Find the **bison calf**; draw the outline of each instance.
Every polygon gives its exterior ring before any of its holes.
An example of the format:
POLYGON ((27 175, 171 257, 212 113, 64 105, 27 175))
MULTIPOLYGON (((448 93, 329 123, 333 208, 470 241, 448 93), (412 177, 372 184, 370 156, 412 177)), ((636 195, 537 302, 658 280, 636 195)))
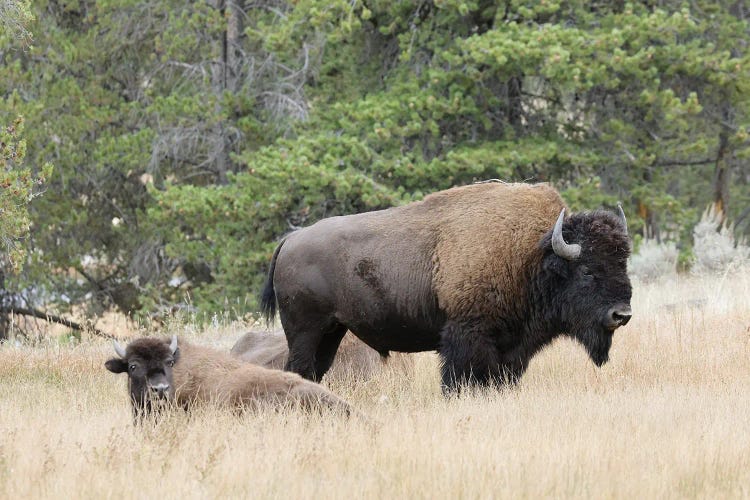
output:
POLYGON ((185 408, 195 402, 206 402, 222 406, 238 408, 250 407, 265 403, 280 405, 293 404, 307 408, 326 407, 349 414, 353 411, 349 404, 325 388, 292 373, 269 369, 244 362, 218 350, 191 344, 174 336, 170 339, 157 338, 140 338, 133 341, 124 349, 114 340, 114 346, 118 357, 109 359, 105 364, 106 368, 113 373, 127 373, 133 411, 136 419, 152 412, 159 403, 174 402, 185 408))

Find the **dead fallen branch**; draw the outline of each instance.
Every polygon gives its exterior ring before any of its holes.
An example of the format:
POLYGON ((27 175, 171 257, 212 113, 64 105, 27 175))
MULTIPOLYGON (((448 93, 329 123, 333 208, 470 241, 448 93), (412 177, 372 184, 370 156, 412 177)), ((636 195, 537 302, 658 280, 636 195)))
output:
POLYGON ((15 314, 28 316, 63 325, 77 331, 92 333, 98 336, 110 339, 115 339, 118 337, 102 331, 89 325, 83 325, 59 316, 43 312, 39 310, 17 307, 5 307, 0 309, 0 314, 15 314))

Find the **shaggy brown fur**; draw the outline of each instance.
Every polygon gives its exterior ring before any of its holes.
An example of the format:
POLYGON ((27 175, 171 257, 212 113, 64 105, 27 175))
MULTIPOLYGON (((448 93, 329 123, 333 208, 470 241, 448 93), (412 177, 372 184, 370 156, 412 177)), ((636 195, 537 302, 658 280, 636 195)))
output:
MULTIPOLYGON (((355 379, 369 379, 382 369, 386 364, 402 371, 413 365, 412 359, 408 354, 396 353, 384 357, 355 337, 351 332, 347 332, 340 345, 330 370, 327 374, 327 380, 334 379, 342 380, 355 379)), ((251 330, 240 338, 231 349, 230 353, 243 361, 274 369, 283 369, 288 356, 288 344, 282 329, 270 331, 251 330)))
POLYGON ((518 380, 534 354, 558 335, 572 335, 584 345, 597 366, 607 361, 613 332, 630 321, 632 291, 627 274, 627 259, 630 243, 624 216, 603 211, 566 213, 565 204, 555 189, 545 184, 484 183, 450 189, 427 196, 423 201, 379 211, 325 219, 288 235, 276 248, 260 303, 267 319, 274 316, 277 305, 290 349, 286 368, 318 381, 331 365, 340 342, 348 329, 377 352, 439 350, 443 362, 443 383, 451 390, 464 381, 518 380))
MULTIPOLYGON (((349 414, 353 411, 349 404, 319 384, 308 381, 293 373, 269 369, 247 363, 218 350, 193 344, 181 339, 179 340, 173 368, 163 362, 173 358, 169 348, 170 339, 140 338, 130 343, 126 350, 127 358, 114 358, 107 362, 107 368, 115 372, 114 366, 123 364, 126 368, 137 356, 140 362, 149 364, 151 372, 162 369, 173 382, 174 387, 170 394, 177 404, 186 407, 197 402, 236 408, 252 407, 262 404, 282 405, 293 404, 307 408, 326 407, 349 414)), ((134 404, 147 398, 132 397, 134 404)))
POLYGON ((425 197, 424 208, 432 214, 431 221, 438 236, 434 255, 433 284, 440 307, 451 317, 470 317, 479 315, 501 317, 515 311, 519 298, 525 295, 528 282, 528 271, 541 260, 542 252, 537 243, 549 231, 565 204, 555 189, 546 184, 507 184, 485 183, 450 189, 425 197), (523 218, 516 217, 520 211, 524 214, 523 218))
POLYGON ((312 383, 293 373, 270 369, 243 362, 217 350, 188 343, 183 340, 179 342, 181 352, 180 359, 174 369, 177 402, 206 401, 227 406, 251 406, 260 402, 301 404, 308 408, 321 405, 349 413, 352 407, 330 391, 316 383, 312 383))

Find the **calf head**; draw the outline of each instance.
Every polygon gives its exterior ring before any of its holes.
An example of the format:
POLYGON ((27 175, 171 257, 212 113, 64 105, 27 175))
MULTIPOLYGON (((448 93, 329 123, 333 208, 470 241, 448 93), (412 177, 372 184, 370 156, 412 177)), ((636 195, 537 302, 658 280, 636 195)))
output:
POLYGON ((599 367, 607 361, 614 331, 628 322, 632 314, 630 303, 632 290, 627 271, 627 262, 631 246, 624 214, 620 207, 617 215, 604 211, 587 212, 575 214, 565 220, 563 209, 552 231, 543 238, 541 244, 544 254, 542 266, 546 274, 546 284, 550 299, 547 314, 554 316, 548 319, 563 331, 583 344, 593 362, 599 367))
POLYGON ((157 404, 169 402, 174 399, 173 367, 179 358, 179 352, 176 335, 169 339, 147 338, 136 339, 124 349, 115 339, 114 348, 118 357, 107 360, 104 366, 113 373, 127 373, 128 377, 130 395, 134 413, 136 417, 149 413, 157 404))

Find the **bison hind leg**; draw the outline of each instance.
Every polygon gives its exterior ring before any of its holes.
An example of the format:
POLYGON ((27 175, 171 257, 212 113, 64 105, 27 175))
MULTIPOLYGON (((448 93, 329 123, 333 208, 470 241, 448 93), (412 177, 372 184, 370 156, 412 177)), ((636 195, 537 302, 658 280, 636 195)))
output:
POLYGON ((315 359, 315 380, 320 380, 330 368, 335 358, 338 349, 343 338, 347 331, 347 327, 343 325, 337 325, 324 334, 317 349, 315 359))
POLYGON ((323 321, 294 322, 288 319, 286 321, 282 310, 282 321, 289 346, 289 353, 285 367, 285 370, 294 372, 309 380, 319 381, 328 370, 333 362, 337 350, 347 328, 337 322, 323 321))
POLYGON ((441 341, 439 351, 442 363, 441 370, 443 391, 446 395, 459 392, 462 386, 485 386, 495 384, 502 372, 502 367, 498 350, 490 334, 477 325, 465 325, 454 322, 448 322, 441 332, 441 341))

